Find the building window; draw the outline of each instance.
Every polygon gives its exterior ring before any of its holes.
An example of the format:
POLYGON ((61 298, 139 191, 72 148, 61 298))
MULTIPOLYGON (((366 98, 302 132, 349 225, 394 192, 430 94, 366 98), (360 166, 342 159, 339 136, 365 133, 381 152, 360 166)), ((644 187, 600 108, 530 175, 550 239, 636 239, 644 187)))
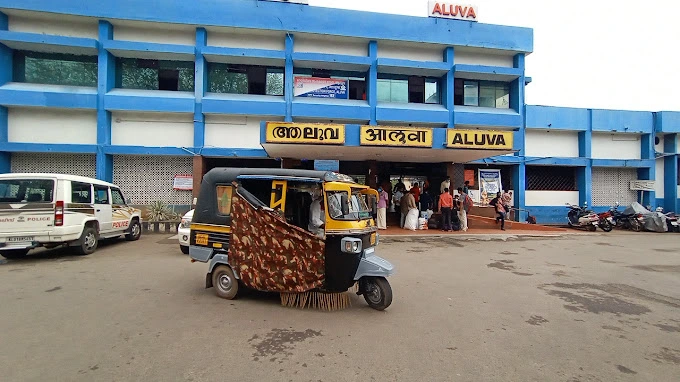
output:
POLYGON ((510 108, 510 87, 509 83, 460 79, 455 79, 454 84, 454 105, 474 106, 496 108, 510 108))
POLYGON ((248 94, 271 95, 282 96, 284 91, 284 72, 283 68, 274 68, 262 66, 241 65, 237 65, 217 63, 208 63, 208 91, 215 93, 248 94))
POLYGON ((366 74, 362 72, 345 71, 341 71, 318 69, 296 68, 295 67, 294 72, 295 77, 303 77, 326 78, 337 80, 343 80, 347 81, 347 99, 356 100, 367 100, 366 87, 366 74))
POLYGON ((194 92, 194 63, 181 61, 169 61, 142 59, 116 58, 116 69, 117 76, 116 87, 126 89, 157 90, 194 92))
POLYGON ((86 56, 63 54, 20 51, 14 51, 13 58, 13 81, 27 83, 78 86, 97 87, 98 69, 98 62, 96 56, 86 56))
POLYGON ((435 78, 420 77, 416 76, 406 77, 396 77, 380 76, 377 83, 377 94, 379 102, 406 103, 416 103, 441 104, 441 100, 439 88, 440 80, 435 78))
POLYGON ((526 190, 533 191, 577 191, 576 176, 576 168, 572 167, 546 166, 526 166, 526 171, 525 175, 526 183, 526 190))

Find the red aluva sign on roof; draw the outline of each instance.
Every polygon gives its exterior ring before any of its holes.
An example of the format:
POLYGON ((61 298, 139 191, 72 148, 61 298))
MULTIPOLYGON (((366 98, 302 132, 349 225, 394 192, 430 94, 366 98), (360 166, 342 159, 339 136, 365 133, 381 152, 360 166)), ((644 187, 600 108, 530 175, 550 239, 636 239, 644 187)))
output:
POLYGON ((471 5, 461 5, 454 3, 449 3, 429 0, 428 5, 428 17, 435 17, 446 18, 470 21, 477 21, 477 14, 478 10, 477 6, 471 5))

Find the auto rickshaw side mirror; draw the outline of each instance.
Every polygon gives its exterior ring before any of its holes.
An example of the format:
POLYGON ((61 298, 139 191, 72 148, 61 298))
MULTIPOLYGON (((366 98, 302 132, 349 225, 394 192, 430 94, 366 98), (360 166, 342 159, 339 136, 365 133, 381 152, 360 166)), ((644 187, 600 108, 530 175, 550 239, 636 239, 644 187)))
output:
POLYGON ((348 197, 346 193, 341 193, 341 207, 343 216, 345 216, 349 214, 349 206, 348 197))

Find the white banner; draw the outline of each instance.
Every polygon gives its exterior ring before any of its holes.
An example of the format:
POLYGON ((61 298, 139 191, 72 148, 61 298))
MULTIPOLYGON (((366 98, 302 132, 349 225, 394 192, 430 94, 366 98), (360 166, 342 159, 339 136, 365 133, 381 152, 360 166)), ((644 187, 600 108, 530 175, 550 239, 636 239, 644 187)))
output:
POLYGON ((488 204, 492 199, 496 197, 497 193, 502 191, 501 175, 501 171, 496 169, 484 169, 486 170, 479 169, 479 179, 480 201, 481 204, 484 205, 488 204))
POLYGON ((178 190, 193 190, 193 175, 178 175, 180 174, 174 176, 173 183, 173 189, 178 190))

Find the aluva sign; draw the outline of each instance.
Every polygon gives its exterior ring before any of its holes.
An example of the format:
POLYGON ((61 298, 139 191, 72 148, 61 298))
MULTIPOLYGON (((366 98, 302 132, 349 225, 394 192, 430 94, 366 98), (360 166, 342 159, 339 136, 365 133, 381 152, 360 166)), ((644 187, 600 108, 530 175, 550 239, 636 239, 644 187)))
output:
POLYGON ((435 17, 455 19, 471 21, 477 21, 477 14, 478 8, 473 5, 462 5, 454 3, 449 3, 429 0, 428 5, 428 17, 435 17))

